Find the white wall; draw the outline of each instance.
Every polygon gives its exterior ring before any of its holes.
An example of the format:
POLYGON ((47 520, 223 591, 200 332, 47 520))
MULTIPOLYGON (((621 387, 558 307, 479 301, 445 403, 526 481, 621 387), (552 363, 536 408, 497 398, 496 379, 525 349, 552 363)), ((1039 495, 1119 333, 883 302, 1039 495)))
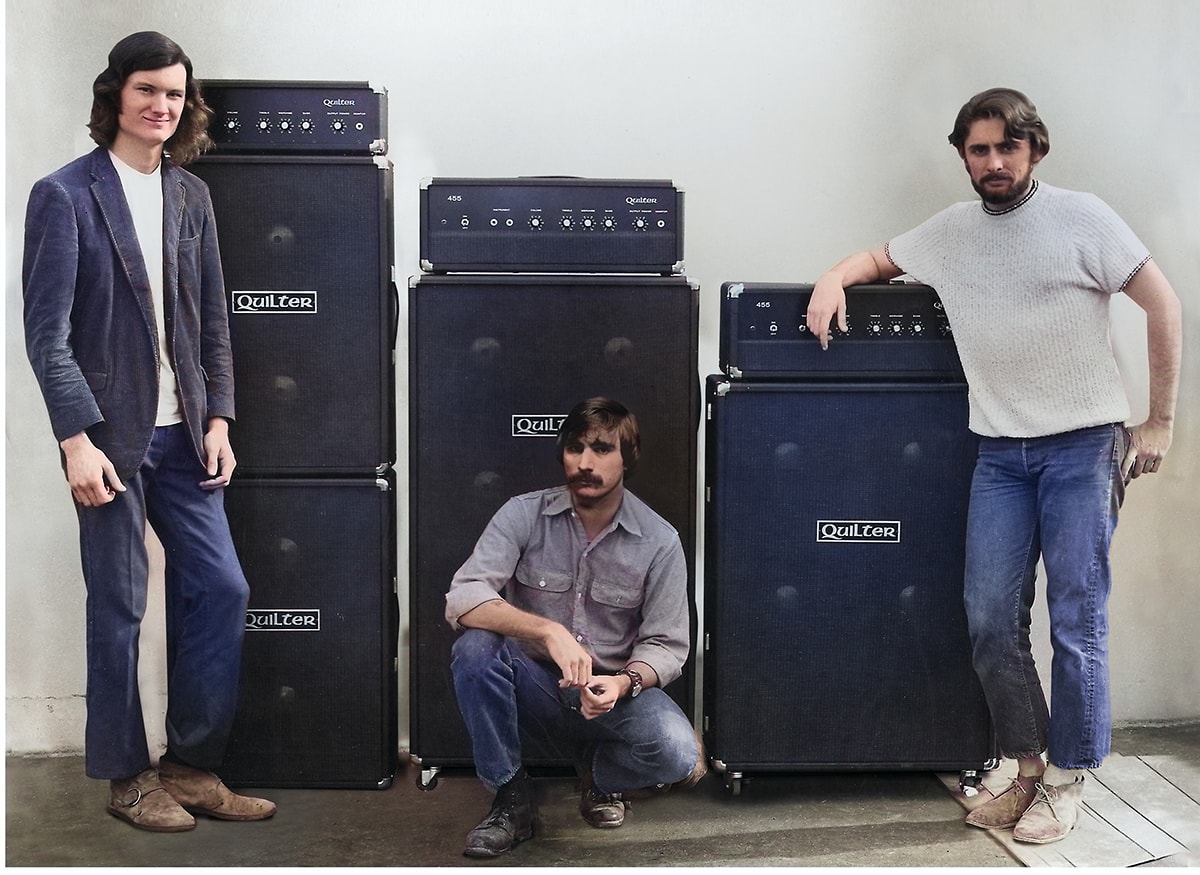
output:
MULTIPOLYGON (((1114 551, 1116 586, 1111 605, 1115 715, 1120 721, 1200 718, 1200 599, 1196 595, 1200 423, 1196 400, 1200 359, 1195 353, 1200 275, 1200 61, 1200 4, 1192 0, 897 0, 616 0, 590 5, 549 0, 340 0, 207 0, 7 0, 6 276, 7 740, 10 751, 77 749, 82 746, 83 600, 74 515, 41 399, 24 356, 20 322, 20 248, 25 199, 32 182, 90 148, 86 130, 91 84, 112 44, 132 30, 160 29, 185 46, 202 78, 363 79, 390 89, 390 156, 396 171, 396 261, 400 278, 417 272, 417 190, 422 177, 542 175, 671 178, 686 191, 687 274, 701 283, 701 373, 717 371, 718 290, 724 280, 809 282, 839 256, 886 241, 952 201, 974 197, 946 135, 961 102, 984 87, 1003 84, 1027 91, 1047 120, 1054 148, 1038 172, 1047 182, 1097 192, 1142 236, 1184 300, 1186 357, 1175 445, 1162 473, 1138 481, 1130 491, 1114 551)), ((1136 308, 1124 301, 1115 309, 1115 337, 1136 410, 1146 410, 1144 325, 1136 308)), ((162 713, 161 634, 147 634, 147 710, 162 713)), ((398 385, 402 460, 406 457, 406 375, 402 353, 398 385)))

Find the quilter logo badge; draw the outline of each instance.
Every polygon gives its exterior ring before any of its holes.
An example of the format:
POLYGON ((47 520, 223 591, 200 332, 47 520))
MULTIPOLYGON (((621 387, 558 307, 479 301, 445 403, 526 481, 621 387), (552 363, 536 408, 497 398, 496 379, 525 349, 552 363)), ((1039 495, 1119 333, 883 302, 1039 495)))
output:
POLYGON ((279 292, 257 291, 237 291, 232 293, 232 312, 237 314, 317 314, 317 291, 291 291, 279 292))
POLYGON ((246 615, 246 631, 268 631, 309 632, 320 631, 320 609, 250 609, 246 615))
POLYGON ((559 428, 567 416, 558 414, 537 414, 533 415, 511 415, 511 431, 512 437, 546 437, 555 438, 559 428))
POLYGON ((900 543, 900 521, 873 521, 861 520, 851 521, 817 520, 817 543, 900 543))

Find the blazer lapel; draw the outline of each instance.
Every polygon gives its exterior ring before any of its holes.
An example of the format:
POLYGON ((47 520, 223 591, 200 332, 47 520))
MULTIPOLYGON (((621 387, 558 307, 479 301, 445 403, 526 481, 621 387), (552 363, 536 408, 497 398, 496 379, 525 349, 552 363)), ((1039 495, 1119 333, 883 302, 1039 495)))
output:
POLYGON ((126 276, 152 335, 156 335, 154 308, 148 275, 133 223, 132 216, 117 173, 106 150, 100 148, 93 153, 91 190, 100 210, 126 276))
POLYGON ((177 262, 183 215, 186 206, 185 191, 178 169, 171 165, 164 163, 162 169, 164 216, 163 234, 164 240, 164 322, 169 343, 173 341, 173 330, 178 294, 178 278, 179 274, 177 262))

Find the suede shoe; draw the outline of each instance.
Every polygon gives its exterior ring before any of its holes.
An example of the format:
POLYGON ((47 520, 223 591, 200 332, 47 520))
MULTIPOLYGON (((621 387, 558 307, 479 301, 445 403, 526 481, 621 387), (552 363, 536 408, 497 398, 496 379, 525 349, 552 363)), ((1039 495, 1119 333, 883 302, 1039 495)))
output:
POLYGON ((1023 842, 1042 844, 1060 841, 1077 825, 1083 793, 1083 778, 1069 784, 1054 786, 1047 786, 1041 783, 1037 784, 1037 798, 1014 828, 1013 839, 1023 842))
POLYGON ((189 812, 203 814, 217 819, 233 821, 255 821, 270 818, 276 813, 276 805, 269 800, 239 795, 229 790, 216 775, 208 771, 164 760, 159 763, 158 773, 163 786, 173 799, 189 812))
POLYGON ((157 832, 181 832, 195 828, 195 819, 171 797, 162 785, 155 770, 150 768, 130 778, 110 781, 110 800, 107 807, 109 813, 128 822, 136 828, 157 832))
POLYGON ((496 857, 507 852, 517 844, 532 837, 535 814, 532 781, 523 771, 498 789, 488 815, 467 836, 463 854, 470 857, 496 857))
POLYGON ((1037 784, 1042 779, 1040 775, 1022 776, 1018 775, 1006 789, 984 804, 973 810, 966 817, 966 824, 984 829, 993 830, 1013 828, 1037 797, 1037 784))

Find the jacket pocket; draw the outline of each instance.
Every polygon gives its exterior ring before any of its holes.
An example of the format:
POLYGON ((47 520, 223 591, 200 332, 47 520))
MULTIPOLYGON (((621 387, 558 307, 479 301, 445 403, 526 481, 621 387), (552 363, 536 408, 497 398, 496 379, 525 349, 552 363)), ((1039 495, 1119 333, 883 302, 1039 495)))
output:
POLYGON ((107 372, 83 372, 83 375, 89 388, 94 392, 102 391, 106 387, 108 376, 107 372))

